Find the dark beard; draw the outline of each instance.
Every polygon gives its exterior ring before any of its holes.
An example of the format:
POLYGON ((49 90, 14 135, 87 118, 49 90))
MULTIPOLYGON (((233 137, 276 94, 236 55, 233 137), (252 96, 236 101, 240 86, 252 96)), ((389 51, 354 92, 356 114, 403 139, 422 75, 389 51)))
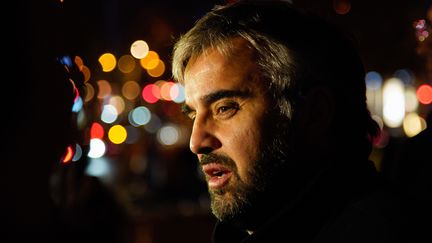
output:
MULTIPOLYGON (((214 162, 221 163, 233 172, 232 182, 222 189, 209 191, 211 199, 211 208, 214 215, 221 221, 246 229, 254 229, 266 218, 275 207, 275 196, 281 193, 280 188, 282 188, 281 181, 284 176, 283 171, 287 171, 289 146, 287 123, 283 124, 271 124, 278 132, 271 131, 263 136, 275 135, 272 137, 264 137, 263 142, 260 147, 260 156, 257 160, 252 162, 247 172, 248 181, 244 181, 240 178, 234 161, 226 155, 211 153, 203 156, 201 160, 202 164, 214 162)), ((281 198, 276 198, 277 202, 281 198)))

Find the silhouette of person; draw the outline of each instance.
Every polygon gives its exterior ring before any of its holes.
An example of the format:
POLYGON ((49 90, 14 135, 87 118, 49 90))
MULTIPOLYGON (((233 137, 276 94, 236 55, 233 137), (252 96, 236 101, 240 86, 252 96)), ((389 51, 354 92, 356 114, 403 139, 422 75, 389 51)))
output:
POLYGON ((125 238, 120 238, 123 228, 124 219, 121 210, 107 190, 98 181, 83 174, 85 164, 81 161, 67 167, 61 163, 67 147, 77 144, 79 136, 72 108, 76 99, 84 94, 83 76, 74 61, 74 44, 67 38, 76 32, 68 33, 70 24, 64 14, 60 1, 51 1, 31 2, 21 1, 14 3, 13 36, 10 47, 13 51, 7 59, 12 65, 9 70, 14 76, 12 86, 7 88, 7 92, 13 92, 14 98, 7 103, 11 107, 7 114, 11 121, 8 125, 7 137, 11 139, 10 144, 6 152, 6 174, 3 178, 6 189, 2 197, 7 198, 3 207, 6 217, 6 234, 2 235, 0 241, 11 242, 26 242, 30 241, 51 242, 93 242, 97 241, 112 242, 127 242, 125 238), (53 200, 50 179, 59 170, 68 171, 69 178, 61 178, 74 190, 60 190, 60 194, 75 192, 75 200, 71 207, 64 207, 53 200))
POLYGON ((389 205, 396 199, 386 188, 372 161, 368 160, 371 149, 372 140, 379 132, 379 128, 370 115, 366 102, 363 64, 349 36, 328 22, 297 10, 286 1, 238 1, 221 6, 217 6, 199 20, 188 32, 181 36, 174 46, 172 66, 173 77, 185 87, 185 102, 182 108, 185 114, 193 120, 190 148, 197 156, 201 167, 206 177, 212 212, 217 219, 212 238, 212 242, 395 242, 397 238, 397 216, 389 205))

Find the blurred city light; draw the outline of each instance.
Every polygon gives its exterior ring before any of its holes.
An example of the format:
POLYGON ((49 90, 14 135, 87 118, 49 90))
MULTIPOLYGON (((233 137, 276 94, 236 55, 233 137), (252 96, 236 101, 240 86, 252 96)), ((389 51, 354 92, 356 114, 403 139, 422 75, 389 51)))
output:
POLYGON ((102 111, 101 116, 101 120, 106 123, 109 124, 113 123, 117 120, 118 116, 118 112, 116 108, 112 105, 104 105, 102 111))
POLYGON ((111 171, 111 167, 106 160, 107 159, 101 158, 94 158, 89 160, 89 164, 86 169, 86 174, 93 176, 102 178, 110 175, 111 171))
POLYGON ((140 87, 138 83, 134 81, 128 81, 124 83, 122 87, 122 92, 123 96, 129 100, 134 100, 139 96, 140 92, 140 87))
POLYGON ((108 81, 104 80, 98 80, 97 83, 99 91, 97 97, 97 98, 102 99, 111 94, 112 90, 111 85, 108 81))
POLYGON ((94 122, 91 127, 90 132, 90 139, 95 139, 93 138, 102 139, 104 138, 104 129, 102 125, 96 122, 94 122))
POLYGON ((149 51, 149 47, 147 43, 145 41, 141 40, 137 40, 131 45, 130 50, 132 56, 138 59, 140 59, 144 58, 148 55, 149 51))
POLYGON ((404 85, 400 79, 395 78, 391 78, 385 82, 383 89, 383 117, 384 122, 388 127, 393 128, 399 127, 401 125, 405 115, 405 96, 404 85))
POLYGON ((149 51, 147 55, 144 58, 140 59, 140 65, 145 69, 150 69, 154 68, 158 65, 159 55, 154 51, 149 51))
POLYGON ((106 148, 105 144, 101 139, 97 138, 92 138, 90 141, 89 151, 87 156, 91 158, 98 158, 102 157, 105 153, 106 152, 106 148))
POLYGON ((108 136, 111 142, 115 144, 120 144, 124 142, 126 140, 127 136, 127 132, 125 128, 121 125, 114 125, 114 126, 110 128, 108 132, 108 136))
POLYGON ((426 105, 432 103, 432 86, 427 84, 424 84, 419 86, 416 93, 418 98, 419 102, 426 105))
POLYGON ((130 55, 124 55, 120 57, 118 61, 118 66, 119 70, 123 73, 130 73, 134 70, 136 66, 136 62, 134 58, 130 55))
POLYGON ((172 145, 178 142, 180 136, 178 127, 174 125, 165 125, 158 131, 157 136, 159 142, 164 145, 172 145))
POLYGON ((62 163, 68 163, 72 161, 73 154, 73 150, 71 146, 68 146, 66 150, 66 153, 63 158, 62 163))
POLYGON ((413 112, 408 114, 407 115, 403 121, 403 128, 405 133, 408 137, 412 137, 416 135, 426 128, 426 123, 424 119, 419 116, 418 115, 417 113, 413 112))
POLYGON ((83 107, 83 102, 81 97, 78 97, 76 101, 74 103, 72 109, 72 111, 76 113, 80 111, 83 107))
POLYGON ((72 159, 72 161, 75 161, 73 162, 80 160, 82 156, 82 150, 81 146, 77 143, 75 145, 75 153, 72 159))
POLYGON ((84 100, 85 102, 89 102, 94 96, 95 95, 95 91, 93 85, 92 85, 89 83, 85 83, 84 90, 85 88, 85 96, 84 100))
POLYGON ((111 72, 116 66, 117 62, 116 58, 113 54, 109 53, 105 53, 100 56, 98 60, 101 66, 102 66, 102 70, 105 72, 111 72))

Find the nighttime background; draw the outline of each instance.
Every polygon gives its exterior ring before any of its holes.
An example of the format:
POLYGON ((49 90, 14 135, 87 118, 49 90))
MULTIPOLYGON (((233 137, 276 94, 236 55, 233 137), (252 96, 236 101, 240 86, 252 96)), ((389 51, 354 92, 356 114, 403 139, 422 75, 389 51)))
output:
MULTIPOLYGON (((223 4, 230 1, 209 1, 79 0, 17 2, 13 18, 5 22, 11 29, 10 48, 6 46, 9 76, 5 92, 12 96, 3 102, 7 106, 2 119, 6 142, 12 146, 6 148, 5 195, 4 209, 11 229, 8 237, 19 239, 23 233, 66 242, 208 242, 214 221, 210 213, 206 186, 194 155, 187 149, 191 123, 180 112, 179 106, 184 100, 183 87, 172 80, 170 66, 172 48, 176 39, 190 28, 196 20, 216 4, 223 4)), ((382 128, 382 134, 375 142, 371 158, 382 173, 391 181, 396 181, 401 166, 397 162, 402 154, 402 146, 411 138, 431 127, 429 116, 432 104, 432 50, 429 36, 432 17, 429 1, 321 0, 292 0, 294 5, 329 19, 352 33, 365 66, 369 109, 382 128)), ((425 160, 430 157, 430 151, 420 150, 412 155, 425 160)))

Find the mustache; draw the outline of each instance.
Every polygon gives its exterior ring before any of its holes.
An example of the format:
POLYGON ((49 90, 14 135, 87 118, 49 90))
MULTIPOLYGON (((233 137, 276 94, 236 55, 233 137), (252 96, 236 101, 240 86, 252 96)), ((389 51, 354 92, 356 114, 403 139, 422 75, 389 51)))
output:
POLYGON ((200 162, 201 167, 202 166, 206 164, 213 163, 217 163, 227 167, 231 169, 235 169, 236 167, 236 165, 233 159, 232 159, 228 156, 220 154, 212 153, 208 153, 210 154, 206 154, 202 155, 200 162))

